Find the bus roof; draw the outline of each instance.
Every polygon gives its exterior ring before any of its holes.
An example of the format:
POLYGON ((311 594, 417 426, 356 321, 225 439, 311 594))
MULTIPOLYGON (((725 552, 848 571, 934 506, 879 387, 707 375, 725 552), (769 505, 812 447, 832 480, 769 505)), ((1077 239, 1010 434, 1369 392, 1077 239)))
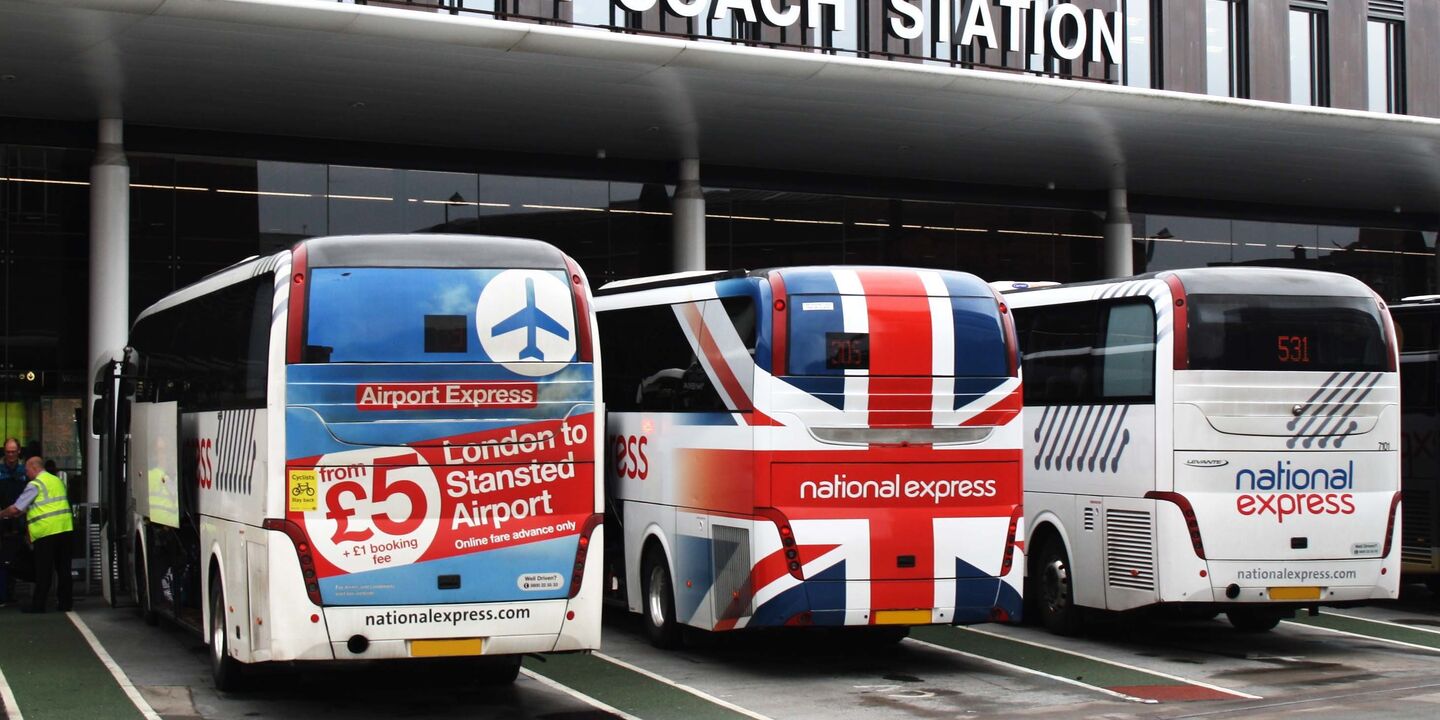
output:
POLYGON ((1053 289, 1094 286, 1160 279, 1167 275, 1174 275, 1181 281, 1187 293, 1210 294, 1250 294, 1311 296, 1322 295, 1372 297, 1374 292, 1360 280, 1344 274, 1317 270, 1255 266, 1220 266, 1159 271, 1118 278, 1112 278, 1055 285, 1036 285, 1004 291, 1008 294, 1030 293, 1053 289))
POLYGON ((307 252, 307 264, 311 267, 361 267, 368 266, 551 269, 566 269, 565 255, 554 246, 535 240, 507 237, 452 234, 380 234, 319 237, 301 241, 307 252))

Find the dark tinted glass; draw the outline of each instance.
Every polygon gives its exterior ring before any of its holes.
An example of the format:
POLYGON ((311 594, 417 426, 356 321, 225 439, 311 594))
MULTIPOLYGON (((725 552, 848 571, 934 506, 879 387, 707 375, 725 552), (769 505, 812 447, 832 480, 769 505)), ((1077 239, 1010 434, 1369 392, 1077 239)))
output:
POLYGON ((187 410, 261 406, 266 399, 270 320, 274 275, 267 275, 235 284, 146 317, 135 326, 130 343, 139 352, 142 369, 141 399, 160 402, 177 401, 187 410))
MULTIPOLYGON (((612 411, 728 411, 681 326, 674 306, 663 305, 603 312, 598 318, 604 369, 602 381, 605 401, 612 411)), ((755 313, 753 300, 747 297, 723 298, 722 305, 740 337, 753 352, 755 341, 755 313)))
POLYGON ((1127 300, 1119 302, 1090 302, 1016 309, 1015 314, 1023 361, 1025 403, 1039 405, 1148 402, 1154 400, 1155 328, 1153 307, 1147 300, 1127 300))
POLYGON ((1394 310, 1393 315, 1401 347, 1400 364, 1402 400, 1402 412, 1428 411, 1437 408, 1436 380, 1440 365, 1437 361, 1437 323, 1440 319, 1440 306, 1430 308, 1413 308, 1394 310))
POLYGON ((1377 303, 1369 298, 1295 296, 1213 295, 1188 295, 1188 326, 1189 368, 1196 369, 1263 371, 1297 370, 1308 371, 1384 371, 1387 365, 1383 326, 1377 303))

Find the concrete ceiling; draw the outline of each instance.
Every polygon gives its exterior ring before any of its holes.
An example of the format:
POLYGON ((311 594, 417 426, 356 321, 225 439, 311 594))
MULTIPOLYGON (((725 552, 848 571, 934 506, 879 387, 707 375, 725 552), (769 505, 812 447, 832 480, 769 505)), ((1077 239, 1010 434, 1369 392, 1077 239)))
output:
POLYGON ((0 0, 0 76, 0 116, 79 120, 118 115, 132 124, 594 157, 670 160, 692 155, 705 164, 1042 188, 1102 190, 1117 182, 1146 195, 1368 211, 1434 212, 1440 201, 1440 122, 1429 119, 1312 108, 902 63, 740 47, 307 0, 0 0))

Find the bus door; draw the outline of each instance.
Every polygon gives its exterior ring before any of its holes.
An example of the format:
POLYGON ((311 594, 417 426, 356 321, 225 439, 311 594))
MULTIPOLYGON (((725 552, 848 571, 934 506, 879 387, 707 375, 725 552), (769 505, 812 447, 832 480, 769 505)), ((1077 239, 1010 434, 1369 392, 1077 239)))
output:
POLYGON ((131 589, 128 538, 132 519, 126 480, 126 436, 129 430, 130 412, 129 392, 134 378, 125 376, 126 363, 121 360, 106 363, 96 371, 90 431, 99 437, 99 482, 102 519, 101 541, 102 563, 106 570, 102 577, 102 594, 113 608, 128 601, 131 589))
POLYGON ((303 315, 303 347, 288 348, 285 517, 307 535, 315 552, 315 578, 306 581, 313 600, 326 605, 391 605, 562 599, 574 595, 580 538, 597 524, 598 492, 594 471, 595 393, 583 281, 566 270, 360 267, 311 267, 303 315))
POLYGON ((782 269, 771 277, 774 305, 771 367, 778 378, 766 409, 785 425, 769 429, 769 503, 793 531, 799 557, 791 563, 791 574, 803 578, 804 602, 773 600, 773 618, 761 606, 756 622, 783 622, 789 609, 806 606, 815 624, 909 624, 971 622, 989 619, 997 606, 1018 614, 1018 589, 1000 581, 1021 500, 1019 413, 1021 407, 1011 328, 988 287, 969 275, 897 268, 782 269))
POLYGON ((1375 297, 1191 294, 1185 297, 1188 308, 1188 356, 1175 374, 1174 490, 1191 504, 1214 586, 1247 588, 1240 600, 1319 600, 1325 586, 1375 584, 1378 574, 1351 576, 1341 561, 1380 559, 1388 547, 1388 528, 1398 501, 1399 385, 1385 318, 1375 297), (1323 561, 1320 574, 1297 572, 1297 561, 1323 561), (1263 593, 1281 585, 1304 587, 1269 597, 1263 593))

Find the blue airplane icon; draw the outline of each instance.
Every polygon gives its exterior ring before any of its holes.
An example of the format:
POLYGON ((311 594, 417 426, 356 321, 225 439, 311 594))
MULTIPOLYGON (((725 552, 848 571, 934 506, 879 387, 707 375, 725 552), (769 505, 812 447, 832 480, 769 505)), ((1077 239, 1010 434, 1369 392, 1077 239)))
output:
POLYGON ((551 316, 538 309, 535 302, 534 278, 525 278, 526 294, 526 306, 492 328, 492 338, 523 328, 527 331, 527 343, 518 356, 522 359, 530 358, 543 361, 544 357, 537 345, 537 330, 542 329, 562 339, 569 339, 570 335, 569 331, 551 316))

